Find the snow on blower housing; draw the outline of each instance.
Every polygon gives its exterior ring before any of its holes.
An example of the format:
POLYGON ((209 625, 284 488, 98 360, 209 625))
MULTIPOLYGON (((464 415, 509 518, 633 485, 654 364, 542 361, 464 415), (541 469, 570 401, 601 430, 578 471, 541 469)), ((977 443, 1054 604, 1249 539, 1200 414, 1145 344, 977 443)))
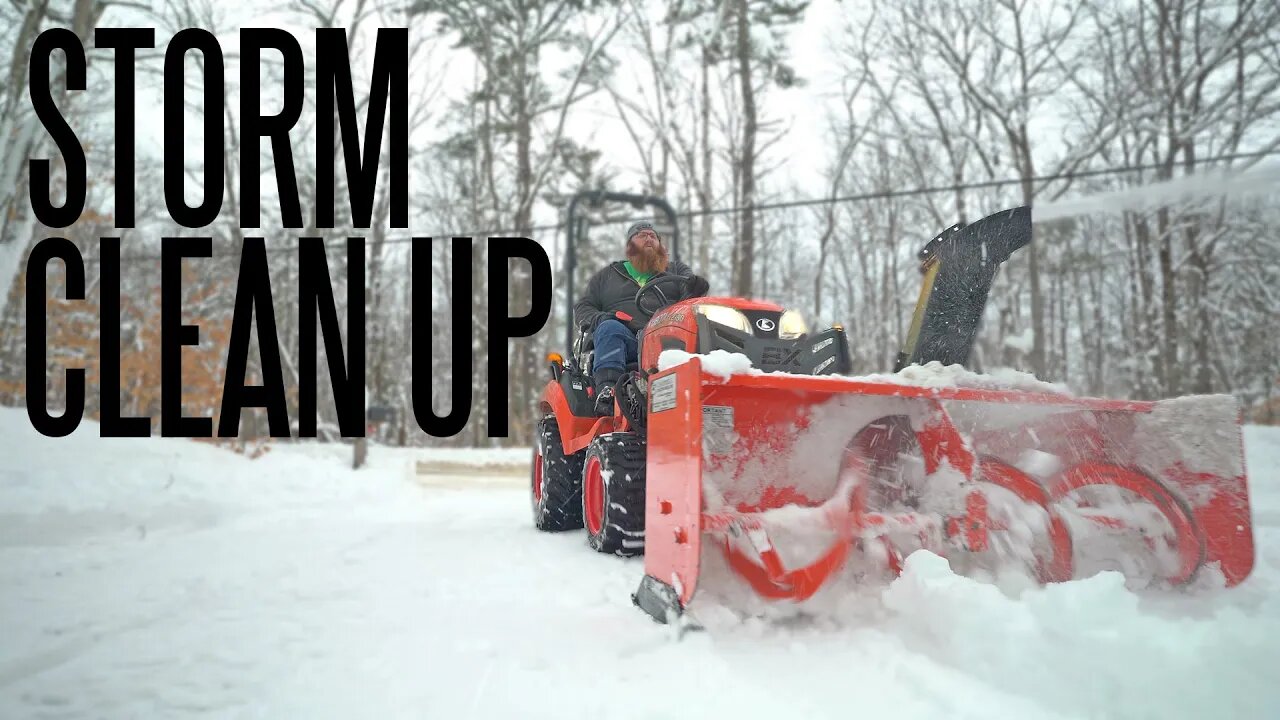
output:
MULTIPOLYGON (((981 375, 964 371, 997 267, 1031 240, 1031 208, 1020 206, 941 233, 921 251, 922 288, 905 346, 891 375, 851 378, 846 336, 839 326, 811 334, 794 311, 763 301, 725 297, 683 297, 680 277, 659 277, 640 288, 635 303, 648 316, 639 337, 639 359, 616 384, 612 415, 598 415, 591 397, 592 346, 586 330, 570 328, 567 356, 553 356, 536 435, 531 488, 535 525, 546 532, 586 528, 590 548, 620 555, 644 555, 644 576, 632 599, 658 622, 671 622, 703 595, 742 608, 836 600, 843 582, 886 581, 901 572, 906 556, 921 548, 945 557, 960 574, 993 579, 1011 571, 1047 584, 1118 569, 1133 584, 1177 588, 1202 577, 1230 586, 1243 582, 1252 569, 1254 552, 1238 407, 1230 396, 1189 397, 1153 402, 1082 398, 1033 378, 981 375)), ((660 198, 594 192, 577 195, 569 207, 566 275, 573 277, 578 203, 620 202, 663 209, 674 229, 676 213, 660 198)))

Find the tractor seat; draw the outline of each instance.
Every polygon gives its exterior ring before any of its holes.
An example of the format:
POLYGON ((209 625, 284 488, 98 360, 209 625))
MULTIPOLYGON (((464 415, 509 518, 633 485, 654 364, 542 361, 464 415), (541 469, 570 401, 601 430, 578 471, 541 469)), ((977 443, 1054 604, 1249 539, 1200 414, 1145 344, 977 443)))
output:
MULTIPOLYGON (((594 339, 591 335, 584 333, 580 336, 579 342, 575 348, 571 349, 570 356, 579 359, 579 366, 584 369, 584 373, 588 376, 593 374, 594 346, 594 339)), ((626 363, 624 372, 637 372, 639 368, 639 361, 626 363)), ((643 330, 637 337, 638 348, 643 339, 643 330)))

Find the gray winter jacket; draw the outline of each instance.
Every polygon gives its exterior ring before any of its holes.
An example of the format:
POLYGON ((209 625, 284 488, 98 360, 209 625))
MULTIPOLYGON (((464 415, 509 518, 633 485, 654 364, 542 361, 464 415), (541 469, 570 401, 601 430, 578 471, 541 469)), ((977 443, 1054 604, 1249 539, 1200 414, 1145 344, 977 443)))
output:
MULTIPOLYGON (((585 290, 574 306, 574 322, 577 329, 587 323, 589 331, 593 331, 602 319, 613 318, 616 311, 621 311, 635 318, 641 315, 634 301, 640 286, 627 272, 622 261, 615 261, 598 272, 590 279, 585 290)), ((689 277, 693 275, 692 271, 685 263, 671 259, 666 273, 689 277)), ((638 332, 642 328, 632 323, 631 329, 638 332)))

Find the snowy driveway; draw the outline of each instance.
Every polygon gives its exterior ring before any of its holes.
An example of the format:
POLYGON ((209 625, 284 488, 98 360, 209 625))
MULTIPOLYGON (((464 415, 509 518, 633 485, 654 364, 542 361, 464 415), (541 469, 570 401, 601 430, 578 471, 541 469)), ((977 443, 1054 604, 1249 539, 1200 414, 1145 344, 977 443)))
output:
POLYGON ((1235 592, 1191 598, 1141 599, 1107 576, 1026 593, 1019 600, 954 575, 936 558, 917 554, 907 575, 887 589, 867 589, 840 622, 787 627, 746 624, 726 632, 689 634, 679 641, 630 604, 643 564, 588 552, 582 534, 544 535, 532 530, 523 486, 514 481, 467 481, 425 486, 415 480, 411 455, 384 451, 371 469, 352 473, 333 450, 307 455, 293 448, 253 461, 186 440, 100 440, 89 422, 71 439, 37 437, 20 410, 0 411, 0 718, 270 718, 637 717, 841 718, 875 716, 936 718, 1205 717, 1280 717, 1280 429, 1249 428, 1246 438, 1260 553, 1253 578, 1235 592))

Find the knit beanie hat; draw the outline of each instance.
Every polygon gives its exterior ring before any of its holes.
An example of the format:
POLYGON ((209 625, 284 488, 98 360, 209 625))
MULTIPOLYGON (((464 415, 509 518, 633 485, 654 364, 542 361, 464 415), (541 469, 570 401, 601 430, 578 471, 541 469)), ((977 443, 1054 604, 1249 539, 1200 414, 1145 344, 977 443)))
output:
POLYGON ((651 230, 659 236, 661 242, 661 234, 657 231, 652 222, 646 221, 638 221, 629 227, 626 234, 626 242, 629 243, 635 235, 644 230, 651 230))

